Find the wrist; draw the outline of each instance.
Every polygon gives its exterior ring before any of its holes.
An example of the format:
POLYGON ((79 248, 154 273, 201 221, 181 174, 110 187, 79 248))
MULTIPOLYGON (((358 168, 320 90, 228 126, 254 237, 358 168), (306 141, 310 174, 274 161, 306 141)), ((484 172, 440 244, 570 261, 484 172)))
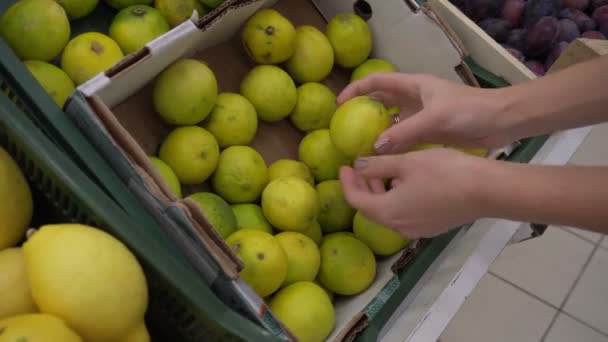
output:
POLYGON ((491 100, 494 102, 494 109, 496 124, 499 131, 512 137, 513 141, 527 136, 530 127, 533 123, 525 103, 529 98, 526 94, 526 90, 519 86, 512 86, 503 88, 495 89, 495 93, 491 100))
POLYGON ((503 185, 501 180, 503 176, 500 175, 505 172, 506 162, 495 160, 479 158, 474 165, 471 180, 469 184, 469 193, 478 218, 496 218, 501 216, 500 202, 497 193, 503 185))

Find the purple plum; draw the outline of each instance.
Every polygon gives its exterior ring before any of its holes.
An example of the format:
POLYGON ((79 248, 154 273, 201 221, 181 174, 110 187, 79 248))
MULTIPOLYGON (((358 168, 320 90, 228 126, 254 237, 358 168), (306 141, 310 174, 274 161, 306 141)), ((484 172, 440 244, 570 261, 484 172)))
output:
POLYGON ((590 8, 589 8, 591 12, 600 7, 606 5, 608 5, 608 0, 591 0, 590 8))
POLYGON ((525 61, 525 57, 523 53, 521 51, 507 45, 502 45, 509 53, 521 62, 523 62, 525 61))
POLYGON ((478 23, 480 28, 481 28, 490 36, 496 41, 500 43, 504 42, 508 35, 511 28, 510 22, 505 19, 497 18, 488 18, 490 19, 485 19, 478 23))
POLYGON ((587 14, 579 10, 571 8, 567 8, 560 11, 559 15, 559 19, 569 19, 575 22, 579 28, 579 32, 585 32, 590 30, 594 30, 596 28, 596 24, 594 20, 590 18, 587 14))
POLYGON ((509 21, 513 28, 520 26, 522 21, 525 4, 525 0, 505 0, 501 12, 501 17, 509 21))
POLYGON ((540 62, 536 60, 525 60, 524 65, 530 70, 534 73, 539 77, 543 76, 545 73, 545 69, 543 63, 540 62))
POLYGON ((505 44, 516 49, 521 51, 525 49, 525 42, 527 34, 527 30, 523 29, 514 29, 509 32, 509 33, 506 39, 505 44))
POLYGON ((534 57, 540 57, 546 54, 553 45, 555 44, 560 33, 560 25, 558 20, 554 17, 541 17, 528 31, 525 43, 525 49, 524 51, 527 56, 534 57))
POLYGON ((593 31, 589 31, 585 32, 581 35, 581 38, 593 39, 606 40, 606 36, 603 34, 601 32, 592 30, 593 31))
POLYGON ((465 13, 469 18, 477 23, 482 20, 499 16, 502 8, 504 0, 465 0, 465 13))
POLYGON ((596 23, 599 27, 600 26, 604 23, 608 22, 608 5, 604 5, 604 6, 599 7, 593 11, 592 18, 596 23))
POLYGON ((587 9, 590 3, 590 0, 562 0, 562 8, 572 8, 584 11, 587 9))
POLYGON ((545 61, 545 70, 549 70, 550 68, 560 56, 564 50, 568 47, 569 43, 562 41, 557 44, 552 48, 545 61))
POLYGON ((569 19, 559 19, 560 27, 560 32, 558 38, 558 42, 564 41, 569 43, 574 40, 580 36, 580 31, 578 27, 575 22, 569 19))
POLYGON ((528 0, 525 6, 524 13, 523 22, 523 26, 526 28, 532 27, 533 25, 543 17, 556 17, 560 11, 561 5, 561 0, 528 0))

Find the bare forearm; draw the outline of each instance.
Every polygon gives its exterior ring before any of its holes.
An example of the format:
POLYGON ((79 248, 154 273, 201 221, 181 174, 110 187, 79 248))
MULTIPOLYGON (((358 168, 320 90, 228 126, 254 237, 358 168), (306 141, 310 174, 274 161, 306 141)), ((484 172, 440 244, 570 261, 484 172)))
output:
POLYGON ((521 138, 550 133, 560 130, 585 126, 608 121, 608 56, 602 56, 590 61, 578 64, 527 83, 499 90, 499 96, 503 101, 504 106, 503 111, 500 115, 506 127, 515 131, 521 138))
POLYGON ((483 184, 478 190, 480 201, 486 216, 528 222, 570 226, 601 232, 608 233, 608 210, 605 206, 608 202, 608 167, 562 166, 548 166, 495 161, 489 163, 482 172, 483 184))

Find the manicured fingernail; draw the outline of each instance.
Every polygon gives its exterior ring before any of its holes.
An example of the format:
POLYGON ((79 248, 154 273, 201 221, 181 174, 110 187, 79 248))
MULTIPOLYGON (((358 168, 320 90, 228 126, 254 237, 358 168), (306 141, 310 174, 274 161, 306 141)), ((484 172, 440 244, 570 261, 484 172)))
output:
POLYGON ((391 144, 389 138, 385 136, 380 136, 377 140, 374 145, 376 152, 381 153, 388 152, 391 148, 391 144))
POLYGON ((364 158, 359 158, 354 161, 354 168, 357 169, 362 169, 366 167, 368 163, 368 160, 364 158))

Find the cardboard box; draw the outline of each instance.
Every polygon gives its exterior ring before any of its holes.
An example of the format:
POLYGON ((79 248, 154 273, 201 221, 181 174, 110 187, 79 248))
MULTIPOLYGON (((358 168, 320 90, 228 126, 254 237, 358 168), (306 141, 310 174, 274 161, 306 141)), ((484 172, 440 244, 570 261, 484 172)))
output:
POLYGON ((568 46, 564 51, 547 72, 554 72, 573 65, 591 60, 592 59, 608 54, 608 41, 604 40, 587 39, 583 38, 578 38, 568 45, 568 46))
MULTIPOLYGON (((459 40, 431 6, 419 6, 415 1, 387 0, 351 1, 270 0, 226 1, 213 17, 193 18, 151 42, 143 49, 127 57, 115 67, 83 84, 67 106, 67 112, 146 205, 157 216, 168 215, 196 246, 205 251, 220 271, 215 273, 203 267, 197 268, 221 298, 283 339, 294 339, 289 332, 267 309, 264 302, 238 275, 243 266, 205 218, 204 214, 193 201, 176 199, 146 157, 156 155, 159 145, 172 128, 163 122, 155 112, 152 103, 152 86, 158 74, 179 58, 195 58, 208 64, 215 74, 221 91, 238 92, 238 86, 245 73, 254 66, 242 48, 238 35, 243 23, 260 8, 273 6, 296 25, 311 24, 323 31, 327 20, 340 11, 364 11, 374 37, 373 56, 388 59, 404 72, 424 72, 465 84, 476 85, 475 79, 463 60, 468 54, 459 40)), ((338 299, 335 304, 337 316, 336 326, 329 340, 336 341, 351 340, 392 296, 399 284, 396 274, 408 266, 432 239, 413 242, 401 252, 389 258, 378 259, 377 279, 367 291, 355 296, 338 299)), ((285 120, 274 124, 260 122, 256 137, 251 145, 262 154, 268 164, 280 158, 297 158, 297 146, 303 135, 285 120)), ((324 82, 337 94, 348 82, 351 71, 336 68, 324 82)), ((183 187, 184 195, 210 189, 206 183, 196 186, 183 187)), ((185 251, 192 259, 197 257, 196 250, 185 251)))

